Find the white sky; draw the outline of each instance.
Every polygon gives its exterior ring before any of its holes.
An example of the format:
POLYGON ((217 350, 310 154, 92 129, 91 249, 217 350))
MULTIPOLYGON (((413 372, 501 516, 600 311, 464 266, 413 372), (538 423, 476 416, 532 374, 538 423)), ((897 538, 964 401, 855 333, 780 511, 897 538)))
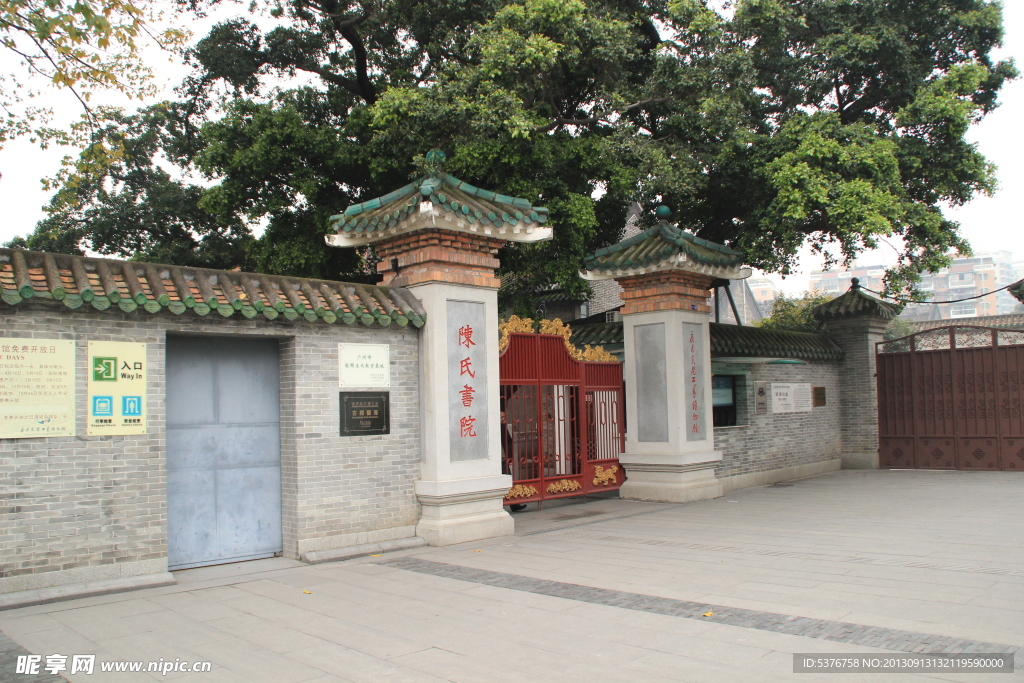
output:
MULTIPOLYGON (((969 138, 978 144, 982 153, 998 167, 999 189, 993 197, 979 197, 964 207, 949 210, 947 215, 962 223, 962 232, 976 253, 997 250, 1012 250, 1015 260, 1024 260, 1024 222, 1015 200, 1024 184, 1024 128, 1019 124, 1024 118, 1024 78, 1005 86, 1000 96, 1001 106, 970 131, 969 138)), ((6 143, 0 154, 0 206, 5 207, 0 223, 0 243, 32 231, 37 221, 44 217, 42 209, 51 195, 42 188, 41 180, 56 173, 67 149, 41 150, 24 139, 6 143)), ((1005 44, 996 57, 1014 57, 1020 68, 1024 69, 1024 2, 1004 2, 1005 44)), ((181 63, 168 63, 168 55, 156 50, 151 58, 164 89, 161 99, 174 97, 170 90, 189 72, 181 63)), ((798 293, 808 288, 807 273, 821 267, 820 259, 805 251, 800 262, 801 273, 784 278, 774 275, 768 276, 787 292, 798 293)), ((59 112, 57 122, 74 120, 80 113, 80 107, 70 94, 56 91, 39 99, 59 112)), ((864 265, 895 263, 895 249, 884 247, 864 255, 857 261, 864 265)), ((8 73, 16 72, 16 62, 6 54, 0 54, 0 69, 8 73)), ((202 37, 213 21, 190 23, 196 38, 202 37)), ((131 107, 136 104, 107 95, 100 103, 131 107)), ((224 13, 240 13, 240 6, 228 2, 224 13)))

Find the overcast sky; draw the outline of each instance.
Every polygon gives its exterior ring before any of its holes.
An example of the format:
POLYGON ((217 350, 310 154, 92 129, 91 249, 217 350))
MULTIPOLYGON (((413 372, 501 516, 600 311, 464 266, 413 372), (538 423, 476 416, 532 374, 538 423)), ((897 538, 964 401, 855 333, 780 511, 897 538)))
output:
MULTIPOLYGON (((962 223, 962 234, 968 239, 976 253, 997 250, 1012 250, 1015 260, 1024 260, 1024 220, 1017 202, 1024 183, 1024 81, 1018 80, 1006 86, 1000 96, 1001 106, 970 131, 969 137, 998 169, 1000 189, 993 197, 980 197, 963 207, 949 210, 948 215, 962 223)), ((0 244, 15 236, 27 234, 44 215, 42 209, 50 195, 42 189, 41 179, 55 174, 67 149, 41 150, 24 139, 6 143, 0 154, 0 204, 4 209, 0 225, 0 244)), ((1015 0, 1004 3, 1005 45, 996 55, 1001 58, 1015 57, 1019 68, 1024 69, 1024 1, 1015 0)), ((156 51, 152 58, 164 91, 163 98, 172 97, 171 89, 188 72, 182 64, 168 62, 167 55, 156 51)), ((769 276, 788 292, 801 292, 807 288, 807 273, 821 267, 820 260, 806 252, 800 262, 801 274, 783 279, 777 276, 769 276)), ((80 112, 80 108, 70 94, 55 92, 45 97, 45 103, 59 111, 58 123, 73 120, 80 112)), ((863 255, 859 264, 894 264, 896 251, 884 246, 877 251, 863 255)), ((16 63, 6 54, 0 54, 0 70, 9 73, 16 71, 16 63)), ((204 34, 206 26, 194 22, 192 28, 197 38, 204 34)), ((109 96, 103 102, 125 106, 125 101, 109 96)), ((224 8, 237 13, 237 4, 224 8)))

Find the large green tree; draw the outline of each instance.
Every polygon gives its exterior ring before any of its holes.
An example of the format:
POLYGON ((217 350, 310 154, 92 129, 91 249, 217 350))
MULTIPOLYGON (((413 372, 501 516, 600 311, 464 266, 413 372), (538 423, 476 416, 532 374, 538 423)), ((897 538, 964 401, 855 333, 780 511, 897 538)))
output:
MULTIPOLYGON (((698 0, 457 0, 349 3, 333 0, 282 0, 249 6, 252 13, 221 23, 188 54, 196 69, 175 101, 119 118, 96 137, 125 151, 113 164, 93 164, 87 148, 80 167, 67 174, 45 220, 23 245, 64 250, 87 247, 106 253, 324 277, 368 277, 373 253, 328 249, 322 239, 330 214, 406 183, 432 146, 448 153, 447 171, 474 184, 527 198, 550 209, 556 238, 542 245, 509 245, 502 252, 505 303, 529 310, 532 293, 553 284, 579 294, 587 287, 576 275, 586 252, 617 239, 630 201, 668 203, 683 226, 703 237, 743 249, 754 266, 786 274, 805 242, 833 259, 849 259, 888 236, 904 246, 901 263, 890 274, 889 287, 902 290, 920 270, 940 266, 951 250, 968 248, 940 208, 993 189, 993 169, 964 137, 967 128, 996 105, 996 94, 1015 68, 989 58, 1002 37, 1000 6, 986 0, 739 0, 727 17, 698 0)), ((203 13, 217 0, 192 0, 186 11, 203 13)))

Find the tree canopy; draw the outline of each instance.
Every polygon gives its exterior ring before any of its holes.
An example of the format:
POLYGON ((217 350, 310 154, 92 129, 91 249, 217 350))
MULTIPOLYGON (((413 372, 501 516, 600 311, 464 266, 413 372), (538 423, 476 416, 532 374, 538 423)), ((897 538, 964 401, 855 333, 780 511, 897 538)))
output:
POLYGON ((808 291, 799 296, 790 296, 780 292, 773 302, 770 315, 754 323, 754 326, 771 330, 809 332, 821 331, 822 324, 813 315, 813 309, 820 305, 830 301, 836 296, 826 292, 814 292, 808 291))
MULTIPOLYGON (((95 142, 124 150, 112 164, 96 166, 89 147, 50 204, 49 215, 21 245, 64 251, 82 249, 149 259, 320 277, 368 278, 374 254, 325 247, 328 216, 405 184, 433 146, 447 152, 447 171, 475 185, 522 197, 550 208, 555 237, 551 243, 506 246, 501 254, 506 307, 532 310, 532 294, 553 284, 578 295, 587 287, 576 275, 585 253, 618 240, 630 202, 667 203, 684 229, 744 251, 751 266, 787 274, 805 242, 832 260, 847 260, 889 238, 901 249, 901 261, 887 276, 890 289, 903 290, 918 272, 943 266, 950 251, 969 249, 941 208, 994 189, 994 169, 964 136, 969 126, 996 106, 998 90, 1017 73, 1012 64, 990 58, 1002 35, 1000 5, 987 0, 738 0, 728 17, 699 0, 452 0, 350 3, 339 0, 274 0, 219 24, 187 53, 195 68, 177 100, 119 116, 95 135, 95 142)), ((184 11, 203 14, 218 0, 188 0, 184 11)))

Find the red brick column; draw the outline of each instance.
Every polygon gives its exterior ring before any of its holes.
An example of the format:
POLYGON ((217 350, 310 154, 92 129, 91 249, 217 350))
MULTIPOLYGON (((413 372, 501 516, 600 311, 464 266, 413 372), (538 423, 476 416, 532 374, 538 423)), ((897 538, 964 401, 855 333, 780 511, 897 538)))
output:
POLYGON ((710 313, 711 309, 706 303, 710 295, 711 284, 715 278, 711 276, 676 270, 616 278, 623 291, 621 295, 624 305, 621 311, 622 315, 669 310, 683 310, 710 313))
POLYGON ((376 269, 384 276, 380 285, 406 287, 429 282, 440 282, 498 289, 501 281, 493 275, 500 264, 495 255, 505 241, 490 237, 440 229, 428 229, 400 235, 377 243, 374 248, 382 259, 376 269))

